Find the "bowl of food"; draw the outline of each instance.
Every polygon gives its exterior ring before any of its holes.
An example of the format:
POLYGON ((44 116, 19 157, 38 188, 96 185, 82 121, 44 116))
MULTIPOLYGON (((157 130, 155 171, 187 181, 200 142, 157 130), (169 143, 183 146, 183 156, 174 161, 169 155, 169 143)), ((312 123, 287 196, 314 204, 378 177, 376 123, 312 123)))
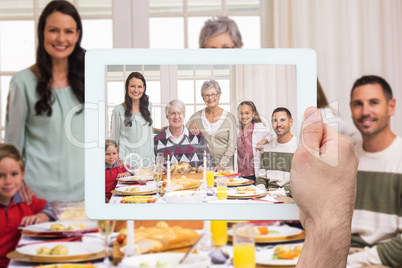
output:
POLYGON ((184 190, 182 191, 175 191, 167 193, 165 193, 164 197, 168 203, 201 203, 204 199, 205 195, 205 191, 198 191, 194 192, 194 190, 184 190))
POLYGON ((210 264, 210 259, 208 256, 195 254, 190 254, 183 265, 178 263, 184 255, 184 253, 158 253, 156 254, 150 254, 138 255, 126 258, 122 260, 122 266, 129 268, 142 268, 147 267, 151 268, 164 267, 170 267, 191 268, 207 268, 210 264))

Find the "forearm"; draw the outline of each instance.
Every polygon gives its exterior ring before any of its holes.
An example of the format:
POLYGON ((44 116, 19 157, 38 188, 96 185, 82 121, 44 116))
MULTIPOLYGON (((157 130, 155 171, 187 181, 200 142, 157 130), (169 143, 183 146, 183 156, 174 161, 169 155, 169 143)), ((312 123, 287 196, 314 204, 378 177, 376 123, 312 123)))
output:
POLYGON ((325 225, 316 225, 313 223, 305 223, 306 236, 302 252, 296 267, 298 268, 307 267, 346 267, 346 258, 348 254, 350 245, 351 227, 349 223, 336 222, 332 221, 329 217, 327 220, 319 221, 325 225))

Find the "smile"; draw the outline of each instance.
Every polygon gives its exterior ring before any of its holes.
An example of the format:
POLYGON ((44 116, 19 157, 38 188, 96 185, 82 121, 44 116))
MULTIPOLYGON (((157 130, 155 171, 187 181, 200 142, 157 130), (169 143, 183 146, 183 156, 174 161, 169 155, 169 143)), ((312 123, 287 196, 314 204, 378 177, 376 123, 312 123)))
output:
POLYGON ((59 46, 53 45, 53 48, 57 50, 62 51, 66 50, 68 47, 69 46, 59 46))

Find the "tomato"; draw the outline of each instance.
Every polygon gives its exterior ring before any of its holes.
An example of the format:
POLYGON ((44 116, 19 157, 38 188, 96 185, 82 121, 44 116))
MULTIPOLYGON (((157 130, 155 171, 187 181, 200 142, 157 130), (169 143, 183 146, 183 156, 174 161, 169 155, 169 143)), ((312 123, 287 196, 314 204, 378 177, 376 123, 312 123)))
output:
POLYGON ((149 203, 155 203, 156 202, 156 198, 151 198, 153 199, 149 199, 148 202, 149 203))
POLYGON ((122 244, 126 238, 126 235, 122 234, 119 234, 116 238, 117 243, 122 244))

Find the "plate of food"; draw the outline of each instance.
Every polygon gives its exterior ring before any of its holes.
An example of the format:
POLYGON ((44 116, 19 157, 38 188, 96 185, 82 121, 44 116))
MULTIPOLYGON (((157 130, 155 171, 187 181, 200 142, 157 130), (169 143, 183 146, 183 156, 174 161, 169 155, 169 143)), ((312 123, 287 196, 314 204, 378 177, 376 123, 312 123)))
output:
POLYGON ((44 265, 34 266, 34 268, 96 268, 96 266, 95 265, 90 263, 86 264, 82 264, 68 263, 64 263, 60 264, 54 264, 44 265))
POLYGON ((179 262, 185 253, 158 253, 154 254, 139 255, 131 257, 125 258, 122 261, 123 266, 128 267, 136 268, 147 267, 174 267, 178 266, 182 268, 207 268, 210 264, 210 260, 208 256, 204 255, 195 254, 191 254, 188 258, 185 263, 179 265, 179 262))
MULTIPOLYGON (((191 177, 187 177, 183 175, 179 178, 172 178, 171 181, 171 185, 172 191, 193 190, 191 189, 196 190, 199 185, 200 187, 200 185, 202 181, 191 177)), ((161 195, 163 195, 165 192, 165 188, 167 184, 167 180, 162 183, 161 191, 161 195)))
POLYGON ((32 261, 44 261, 42 262, 52 261, 56 262, 61 261, 76 261, 87 260, 88 258, 92 258, 96 255, 101 258, 104 256, 104 247, 100 244, 96 243, 78 242, 48 242, 46 243, 41 243, 28 245, 15 249, 19 254, 33 258, 32 261))
POLYGON ((114 190, 110 191, 114 194, 121 195, 147 195, 157 193, 157 189, 155 185, 140 185, 138 186, 124 186, 116 187, 114 190))
POLYGON ((251 180, 240 177, 235 177, 233 178, 231 177, 227 179, 227 185, 230 186, 235 186, 246 185, 253 184, 253 181, 251 180))
POLYGON ((149 196, 126 196, 119 202, 124 203, 155 203, 157 199, 155 197, 149 196))
POLYGON ((242 199, 256 197, 261 197, 266 195, 266 191, 259 189, 254 186, 248 186, 244 187, 228 188, 227 192, 228 198, 235 199, 242 199))
POLYGON ((131 184, 144 184, 149 181, 153 181, 153 175, 148 175, 150 176, 131 176, 123 177, 118 179, 118 182, 122 183, 131 184))
MULTIPOLYGON (((304 231, 301 229, 285 225, 279 226, 272 226, 265 225, 261 226, 255 226, 254 231, 255 243, 283 242, 290 241, 295 241, 299 240, 304 239, 304 231)), ((229 230, 228 233, 229 239, 232 239, 233 230, 229 230)))
POLYGON ((287 267, 291 266, 296 266, 299 257, 303 246, 300 242, 299 244, 286 244, 278 245, 273 248, 256 252, 256 264, 261 265, 278 266, 278 267, 282 266, 287 267))
POLYGON ((202 203, 205 197, 205 191, 198 191, 194 192, 193 190, 186 190, 182 191, 177 191, 166 193, 165 193, 164 197, 168 203, 202 203))
POLYGON ((228 171, 224 171, 216 172, 214 174, 215 177, 223 176, 228 177, 237 177, 241 174, 231 170, 228 171))
POLYGON ((98 231, 96 222, 88 221, 59 221, 57 222, 45 222, 28 226, 23 229, 34 233, 65 234, 75 234, 91 232, 98 231))

